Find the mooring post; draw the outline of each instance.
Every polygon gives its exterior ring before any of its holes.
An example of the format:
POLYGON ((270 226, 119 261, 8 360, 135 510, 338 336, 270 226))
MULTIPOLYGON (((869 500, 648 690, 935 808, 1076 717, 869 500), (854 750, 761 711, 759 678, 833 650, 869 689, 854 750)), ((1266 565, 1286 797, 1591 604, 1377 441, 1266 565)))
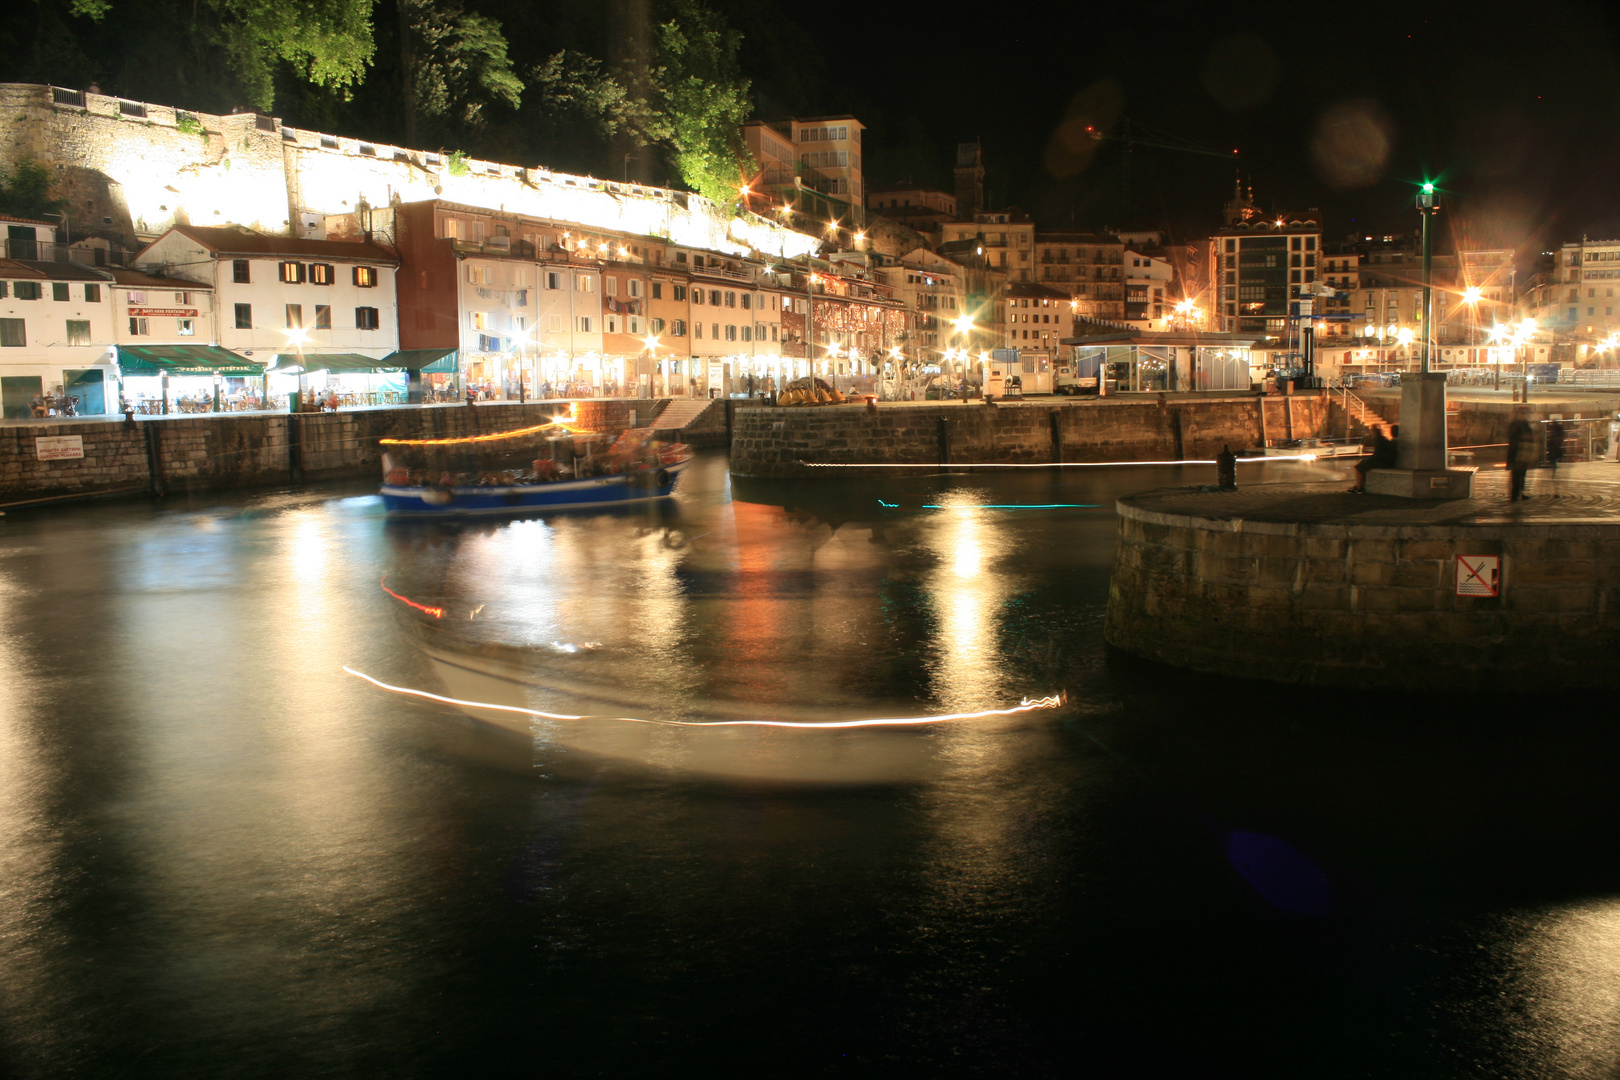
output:
POLYGON ((950 445, 948 420, 941 415, 937 420, 937 433, 939 456, 939 464, 943 466, 948 464, 950 460, 950 445))
POLYGON ((157 423, 147 423, 142 426, 148 463, 150 489, 154 496, 161 497, 165 494, 166 486, 164 482, 161 453, 161 425, 157 423))
POLYGON ((1049 416, 1052 450, 1052 459, 1055 464, 1063 464, 1063 446, 1061 422, 1061 410, 1054 409, 1050 411, 1049 416))
POLYGON ((287 446, 289 478, 292 483, 303 483, 303 473, 301 457, 301 418, 295 414, 289 414, 286 419, 287 427, 287 446))

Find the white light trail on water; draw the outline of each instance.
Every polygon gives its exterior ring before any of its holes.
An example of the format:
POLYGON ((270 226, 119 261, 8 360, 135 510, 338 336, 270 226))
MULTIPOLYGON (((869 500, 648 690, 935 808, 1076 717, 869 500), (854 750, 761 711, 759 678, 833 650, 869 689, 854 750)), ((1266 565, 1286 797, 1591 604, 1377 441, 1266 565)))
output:
MULTIPOLYGON (((813 468, 874 469, 893 469, 912 468, 937 470, 943 468, 1008 469, 1096 468, 1111 467, 1183 465, 1193 464, 1204 465, 1218 464, 1214 459, 1183 459, 1181 460, 1069 463, 981 463, 955 462, 944 464, 908 463, 830 463, 798 461, 800 465, 813 468)), ((1320 459, 1318 454, 1278 455, 1236 459, 1236 464, 1254 464, 1289 461, 1314 461, 1320 459)))
POLYGON ((1035 699, 1025 698, 1016 707, 918 717, 869 719, 820 723, 762 720, 706 721, 656 720, 615 716, 557 714, 521 707, 451 698, 425 691, 392 685, 345 665, 342 671, 387 691, 460 706, 530 715, 539 718, 562 721, 602 720, 663 726, 705 728, 728 727, 761 727, 807 729, 842 729, 881 726, 908 726, 997 717, 1060 707, 1065 701, 1060 693, 1035 699))

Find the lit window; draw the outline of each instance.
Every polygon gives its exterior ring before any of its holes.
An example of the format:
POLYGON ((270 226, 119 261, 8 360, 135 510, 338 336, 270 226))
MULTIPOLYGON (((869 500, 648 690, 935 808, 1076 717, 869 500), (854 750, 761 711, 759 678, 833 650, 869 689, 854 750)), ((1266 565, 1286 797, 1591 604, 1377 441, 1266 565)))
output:
POLYGON ((314 284, 321 285, 330 285, 334 283, 335 269, 331 264, 314 263, 309 265, 309 281, 314 284))
POLYGON ((177 319, 177 334, 180 336, 194 336, 194 320, 190 319, 177 319))
POLYGON ((306 280, 305 265, 300 263, 288 261, 279 264, 279 279, 284 283, 302 283, 306 280))
POLYGON ((378 279, 377 268, 368 266, 354 266, 353 271, 353 283, 359 287, 376 287, 378 279))

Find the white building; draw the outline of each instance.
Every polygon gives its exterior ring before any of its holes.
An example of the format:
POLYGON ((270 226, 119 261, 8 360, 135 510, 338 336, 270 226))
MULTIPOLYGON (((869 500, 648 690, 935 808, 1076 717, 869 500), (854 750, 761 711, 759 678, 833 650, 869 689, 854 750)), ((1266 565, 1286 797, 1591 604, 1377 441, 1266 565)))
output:
POLYGON ((276 356, 302 356, 304 368, 314 371, 324 356, 336 367, 353 371, 367 359, 379 361, 398 350, 398 319, 395 278, 398 259, 392 250, 371 241, 334 241, 262 235, 243 228, 177 225, 136 255, 137 264, 146 272, 211 285, 219 316, 216 322, 217 344, 268 366, 276 356))
POLYGON ((1167 299, 1174 276, 1174 269, 1169 260, 1138 249, 1127 248, 1122 256, 1125 281, 1125 318, 1135 329, 1165 329, 1164 321, 1175 301, 1167 299))
POLYGON ((0 259, 0 410, 7 419, 33 416, 34 400, 65 393, 78 399, 78 411, 89 414, 110 411, 117 403, 108 381, 117 377, 109 349, 114 337, 112 300, 109 275, 77 264, 58 260, 53 225, 6 217, 0 221, 7 226, 6 258, 0 259))

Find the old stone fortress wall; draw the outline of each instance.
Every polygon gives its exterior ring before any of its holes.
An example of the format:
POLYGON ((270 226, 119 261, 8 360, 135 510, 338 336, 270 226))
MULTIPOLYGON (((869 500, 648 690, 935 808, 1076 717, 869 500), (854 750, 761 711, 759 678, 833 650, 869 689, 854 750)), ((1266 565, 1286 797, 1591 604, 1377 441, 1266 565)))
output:
POLYGON ((750 213, 737 217, 696 194, 475 159, 452 160, 444 152, 415 150, 287 127, 274 117, 251 113, 213 115, 86 92, 38 85, 0 84, 0 162, 39 161, 54 170, 53 193, 67 202, 73 233, 119 234, 130 243, 162 234, 171 224, 244 225, 266 233, 319 237, 324 216, 354 212, 362 203, 374 207, 440 198, 457 203, 671 239, 674 243, 741 256, 753 251, 784 259, 804 255, 817 241, 750 213))

